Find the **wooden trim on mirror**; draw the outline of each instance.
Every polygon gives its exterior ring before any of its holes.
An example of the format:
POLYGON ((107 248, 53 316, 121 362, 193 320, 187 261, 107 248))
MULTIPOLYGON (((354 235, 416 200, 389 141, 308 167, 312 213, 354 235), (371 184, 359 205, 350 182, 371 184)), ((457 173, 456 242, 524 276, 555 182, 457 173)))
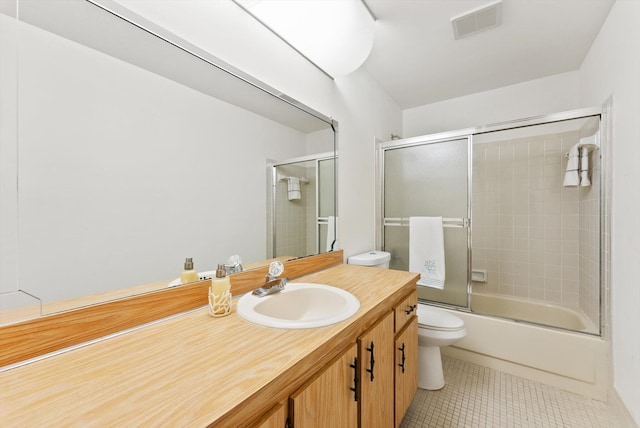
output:
MULTIPOLYGON (((80 344, 167 317, 207 305, 210 280, 205 280, 186 285, 157 291, 54 314, 0 327, 0 367, 11 365, 80 344)), ((343 263, 343 250, 283 262, 285 266, 285 276, 293 279, 343 263)), ((236 295, 243 294, 262 285, 269 267, 266 267, 231 275, 232 293, 236 295)))

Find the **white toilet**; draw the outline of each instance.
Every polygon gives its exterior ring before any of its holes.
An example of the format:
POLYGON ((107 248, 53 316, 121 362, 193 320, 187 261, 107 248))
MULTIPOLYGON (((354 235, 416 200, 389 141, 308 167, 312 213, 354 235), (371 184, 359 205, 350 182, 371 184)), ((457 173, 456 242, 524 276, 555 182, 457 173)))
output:
POLYGON ((373 267, 378 268, 389 269, 389 262, 391 257, 390 253, 382 251, 369 251, 369 252, 356 255, 348 258, 348 264, 373 267))
POLYGON ((418 337, 419 347, 418 356, 419 360, 418 367, 418 386, 423 389, 432 390, 438 390, 445 386, 440 348, 454 343, 465 337, 467 333, 462 319, 447 311, 427 305, 419 304, 417 312, 418 320, 418 337))
MULTIPOLYGON (((445 384, 442 365, 440 347, 450 345, 464 338, 467 334, 463 320, 451 313, 444 310, 419 303, 417 312, 418 320, 418 341, 419 345, 418 356, 419 360, 418 367, 418 386, 423 389, 436 390, 443 388, 445 384)), ((371 251, 366 253, 349 257, 348 264, 383 268, 389 268, 390 253, 381 251, 371 251)))

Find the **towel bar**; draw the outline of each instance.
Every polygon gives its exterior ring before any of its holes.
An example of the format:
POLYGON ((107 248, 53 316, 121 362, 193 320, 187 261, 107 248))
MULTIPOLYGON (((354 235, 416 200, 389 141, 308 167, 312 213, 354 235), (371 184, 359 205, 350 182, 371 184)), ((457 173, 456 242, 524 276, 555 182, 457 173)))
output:
MULTIPOLYGON (((466 228, 470 227, 471 222, 471 218, 443 218, 443 227, 451 227, 466 228)), ((409 217, 395 218, 390 218, 388 217, 383 219, 383 226, 409 226, 409 217)))

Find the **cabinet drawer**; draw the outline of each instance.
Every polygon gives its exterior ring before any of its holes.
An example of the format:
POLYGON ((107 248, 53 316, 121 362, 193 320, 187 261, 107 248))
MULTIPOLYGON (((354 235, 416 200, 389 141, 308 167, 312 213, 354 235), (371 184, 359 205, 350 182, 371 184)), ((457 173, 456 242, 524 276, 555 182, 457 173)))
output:
POLYGON ((395 316, 395 333, 399 332, 413 316, 417 314, 417 290, 414 290, 399 305, 394 308, 395 316))

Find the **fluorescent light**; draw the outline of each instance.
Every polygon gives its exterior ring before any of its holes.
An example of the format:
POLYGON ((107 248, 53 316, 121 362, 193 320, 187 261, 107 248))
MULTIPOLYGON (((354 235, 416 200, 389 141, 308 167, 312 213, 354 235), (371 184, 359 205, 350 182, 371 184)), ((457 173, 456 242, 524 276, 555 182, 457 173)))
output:
POLYGON ((332 77, 342 76, 351 73, 361 66, 368 56, 372 48, 374 36, 374 22, 373 18, 361 0, 233 0, 319 68, 332 77))

